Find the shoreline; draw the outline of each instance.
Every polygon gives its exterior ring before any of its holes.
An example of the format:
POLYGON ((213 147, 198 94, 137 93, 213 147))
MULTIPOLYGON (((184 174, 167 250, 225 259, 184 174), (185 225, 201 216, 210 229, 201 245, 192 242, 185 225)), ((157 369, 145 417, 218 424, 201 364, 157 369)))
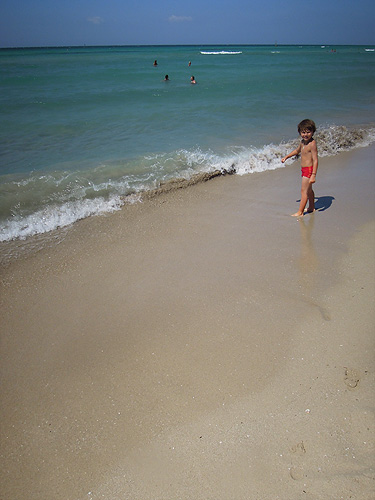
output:
MULTIPOLYGON (((284 168, 280 160, 291 149, 296 147, 298 140, 288 140, 277 144, 267 143, 260 147, 242 148, 217 156, 211 152, 204 153, 200 150, 176 151, 161 155, 159 169, 153 175, 149 183, 135 173, 129 184, 123 176, 124 166, 113 164, 111 188, 103 189, 101 173, 95 176, 93 172, 85 172, 91 189, 102 194, 92 198, 87 191, 89 185, 81 184, 82 196, 72 195, 72 200, 60 185, 60 179, 52 174, 48 185, 56 200, 56 205, 50 205, 45 199, 29 213, 27 200, 35 198, 34 190, 38 191, 41 199, 45 196, 44 176, 40 174, 29 178, 25 171, 24 183, 19 177, 15 183, 9 178, 2 186, 5 204, 2 208, 2 213, 8 213, 9 217, 1 221, 0 236, 0 255, 19 242, 18 247, 28 245, 27 240, 31 237, 31 243, 56 238, 80 220, 96 216, 108 216, 114 212, 126 209, 127 205, 141 202, 159 196, 222 176, 234 174, 242 175, 266 172, 284 168), (169 161, 180 166, 172 171, 166 166, 169 161), (19 217, 23 210, 25 215, 19 217), (127 186, 124 192, 124 182, 127 186)), ((328 156, 335 156, 340 152, 353 150, 371 145, 374 141, 375 130, 372 123, 367 125, 337 126, 324 127, 316 133, 322 158, 328 156)), ((81 175, 72 170, 70 183, 82 183, 81 175)), ((154 168, 149 163, 148 168, 154 168)))
POLYGON ((374 251, 374 146, 320 160, 316 189, 318 211, 298 221, 289 216, 297 204, 300 185, 299 166, 295 163, 283 169, 248 176, 219 178, 131 206, 110 216, 85 219, 71 227, 62 241, 11 263, 2 271, 2 462, 3 478, 0 497, 16 499, 116 498, 159 499, 300 499, 345 498, 349 490, 357 500, 370 496, 374 439, 373 425, 374 363, 373 351, 374 251))

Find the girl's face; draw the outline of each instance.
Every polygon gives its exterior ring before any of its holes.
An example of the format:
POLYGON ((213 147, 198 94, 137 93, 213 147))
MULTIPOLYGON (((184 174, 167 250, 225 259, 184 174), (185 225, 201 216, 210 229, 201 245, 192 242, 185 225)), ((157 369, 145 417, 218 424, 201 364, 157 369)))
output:
POLYGON ((313 132, 310 130, 305 129, 300 132, 301 137, 305 142, 309 142, 311 139, 313 135, 313 132))

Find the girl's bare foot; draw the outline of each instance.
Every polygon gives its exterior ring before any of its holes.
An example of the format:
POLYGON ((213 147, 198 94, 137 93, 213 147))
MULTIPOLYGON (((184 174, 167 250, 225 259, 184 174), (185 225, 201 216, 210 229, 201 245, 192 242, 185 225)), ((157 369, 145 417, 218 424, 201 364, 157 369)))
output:
POLYGON ((313 209, 307 209, 305 213, 309 214, 310 213, 314 213, 316 211, 315 208, 313 209))
POLYGON ((291 215, 294 217, 299 217, 303 216, 303 213, 299 212, 296 213, 291 215))

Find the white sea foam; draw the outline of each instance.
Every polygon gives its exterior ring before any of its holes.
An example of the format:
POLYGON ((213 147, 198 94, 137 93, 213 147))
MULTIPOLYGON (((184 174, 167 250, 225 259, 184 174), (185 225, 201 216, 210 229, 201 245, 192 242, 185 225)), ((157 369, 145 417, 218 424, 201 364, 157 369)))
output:
MULTIPOLYGON (((205 171, 209 172, 216 169, 226 172, 230 171, 242 175, 258 172, 258 173, 284 167, 281 160, 284 156, 298 145, 298 139, 286 142, 279 144, 269 144, 259 148, 237 148, 233 149, 226 155, 219 156, 209 152, 203 152, 199 150, 188 152, 184 152, 187 164, 194 170, 205 171)), ((348 151, 360 147, 366 147, 375 141, 375 128, 363 128, 349 129, 343 126, 331 126, 318 131, 316 135, 319 151, 319 156, 333 156, 341 152, 348 151)))
POLYGON ((242 51, 201 51, 200 53, 204 55, 231 55, 242 54, 242 51))
POLYGON ((38 234, 43 234, 52 230, 65 227, 79 220, 94 215, 113 212, 120 209, 124 202, 118 196, 106 201, 102 198, 89 199, 65 203, 59 206, 55 205, 49 206, 26 217, 21 217, 17 216, 7 221, 0 229, 0 241, 7 241, 15 239, 23 239, 38 234))
MULTIPOLYGON (((294 140, 277 144, 268 144, 260 148, 238 147, 228 149, 226 154, 217 154, 213 151, 205 151, 198 148, 190 150, 183 149, 168 153, 151 154, 138 161, 142 167, 137 170, 135 164, 124 176, 124 165, 112 166, 107 170, 103 165, 93 171, 82 174, 65 173, 34 176, 24 180, 8 184, 4 192, 8 197, 8 211, 11 215, 0 225, 0 241, 23 239, 64 227, 87 217, 119 210, 126 203, 134 203, 140 201, 142 192, 155 189, 159 184, 168 182, 175 178, 190 179, 194 174, 218 172, 242 175, 285 167, 280 159, 298 145, 298 137, 294 140), (31 194, 36 198, 35 207, 29 209, 28 213, 22 213, 23 200, 30 200, 31 194), (16 194, 20 194, 19 201, 12 201, 16 194), (38 199, 43 195, 44 202, 38 199)), ((356 148, 368 146, 375 141, 375 128, 355 128, 351 129, 341 126, 319 127, 316 137, 320 157, 330 156, 356 148)))

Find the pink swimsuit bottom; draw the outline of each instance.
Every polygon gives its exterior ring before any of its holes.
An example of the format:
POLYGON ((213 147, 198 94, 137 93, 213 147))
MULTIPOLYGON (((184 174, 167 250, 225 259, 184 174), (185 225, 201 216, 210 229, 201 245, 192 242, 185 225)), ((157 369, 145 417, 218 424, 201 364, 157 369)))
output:
POLYGON ((311 167, 301 167, 302 177, 305 177, 310 178, 313 172, 313 166, 309 166, 311 167))

